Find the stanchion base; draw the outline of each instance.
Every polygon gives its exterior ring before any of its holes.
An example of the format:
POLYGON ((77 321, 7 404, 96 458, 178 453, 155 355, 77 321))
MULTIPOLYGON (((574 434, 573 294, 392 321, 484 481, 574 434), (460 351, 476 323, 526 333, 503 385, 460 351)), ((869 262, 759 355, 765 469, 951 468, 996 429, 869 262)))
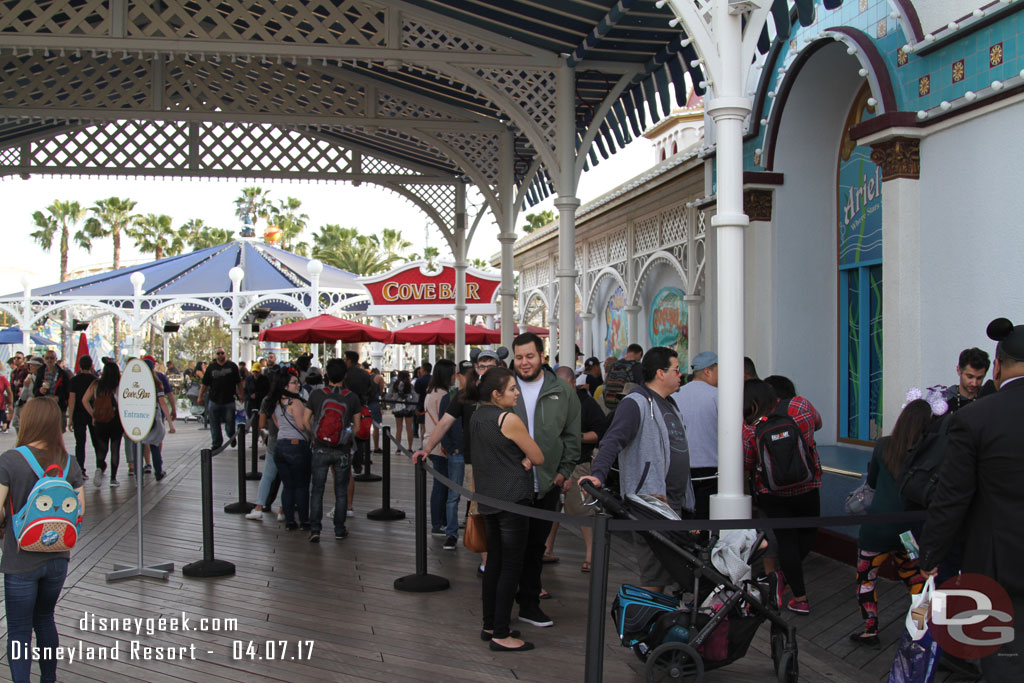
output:
POLYGON ((407 592, 434 592, 448 589, 451 585, 446 578, 429 574, 414 574, 398 578, 394 582, 394 589, 407 592))
POLYGON ((165 563, 148 567, 140 567, 118 563, 114 563, 114 571, 107 573, 105 577, 107 581, 114 581, 141 576, 166 580, 173 571, 174 567, 173 563, 165 563))
POLYGON ((228 504, 224 506, 224 510, 226 513, 237 514, 244 514, 252 511, 255 507, 255 503, 243 502, 238 502, 228 504))
POLYGON ((182 574, 189 577, 200 578, 206 578, 235 575, 235 565, 229 562, 221 560, 214 559, 212 560, 200 560, 184 566, 182 569, 182 574))
POLYGON ((367 518, 376 521, 395 521, 405 519, 406 515, 404 511, 391 508, 380 508, 367 513, 367 518))
POLYGON ((245 479, 249 481, 256 481, 262 479, 262 473, 258 471, 251 471, 246 473, 245 479))
POLYGON ((365 474, 360 474, 353 477, 355 481, 362 482, 376 482, 382 480, 382 476, 377 474, 369 473, 363 473, 365 474))

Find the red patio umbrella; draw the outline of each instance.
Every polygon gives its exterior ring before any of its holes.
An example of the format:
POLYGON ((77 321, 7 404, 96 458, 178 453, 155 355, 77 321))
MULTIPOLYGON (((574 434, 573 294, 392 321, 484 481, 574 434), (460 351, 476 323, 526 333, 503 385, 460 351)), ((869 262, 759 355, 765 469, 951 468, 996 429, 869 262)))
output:
POLYGON ((389 343, 393 334, 384 329, 326 314, 262 331, 259 336, 259 341, 306 343, 322 343, 339 341, 350 343, 372 341, 389 343))
POLYGON ((85 332, 80 334, 74 370, 76 374, 81 371, 80 362, 82 357, 89 354, 89 347, 85 332))
MULTIPOLYGON (((398 330, 393 333, 393 342, 411 344, 442 344, 455 343, 455 320, 448 318, 443 318, 431 322, 398 330)), ((500 332, 479 326, 466 324, 466 344, 485 344, 500 343, 500 332)))

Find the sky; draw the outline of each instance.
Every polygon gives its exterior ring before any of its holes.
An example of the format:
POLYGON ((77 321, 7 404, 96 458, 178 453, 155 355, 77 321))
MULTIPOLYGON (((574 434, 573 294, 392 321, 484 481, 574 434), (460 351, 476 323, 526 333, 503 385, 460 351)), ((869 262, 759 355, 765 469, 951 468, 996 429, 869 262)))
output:
MULTIPOLYGON (((0 178, 0 200, 5 209, 5 224, 2 230, 6 258, 0 271, 0 295, 20 292, 25 276, 33 288, 55 283, 59 280, 59 253, 56 245, 46 253, 30 235, 36 228, 31 215, 58 200, 77 200, 84 208, 110 196, 135 199, 137 213, 169 214, 176 228, 193 218, 200 218, 209 226, 239 231, 234 204, 243 187, 258 185, 267 189, 273 202, 291 196, 302 201, 301 211, 309 215, 307 231, 301 239, 311 242, 312 233, 326 223, 358 228, 362 234, 378 234, 385 228, 397 228, 412 245, 411 252, 422 253, 425 240, 440 250, 442 260, 451 258, 450 250, 435 226, 428 230, 427 216, 405 198, 374 185, 328 182, 200 179, 96 178, 34 176, 26 180, 16 176, 0 178)), ((655 163, 651 142, 640 137, 613 157, 584 173, 577 193, 584 204, 649 168, 655 163)), ((113 249, 109 238, 94 240, 90 253, 74 245, 69 251, 69 270, 111 264, 113 249)), ((489 259, 497 251, 496 226, 489 215, 484 217, 468 250, 469 258, 489 259)), ((122 265, 153 256, 140 254, 130 239, 122 238, 122 265)), ((552 197, 521 212, 516 227, 521 236, 526 214, 554 208, 552 197)))

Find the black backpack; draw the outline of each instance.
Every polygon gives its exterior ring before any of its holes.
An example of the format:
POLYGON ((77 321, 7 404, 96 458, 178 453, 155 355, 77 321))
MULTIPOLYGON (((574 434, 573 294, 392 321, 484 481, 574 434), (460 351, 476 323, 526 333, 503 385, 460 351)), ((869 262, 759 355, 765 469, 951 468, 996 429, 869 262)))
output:
POLYGON ((947 433, 949 426, 949 414, 941 422, 937 431, 927 432, 910 448, 898 475, 897 484, 901 496, 911 508, 926 509, 936 489, 940 470, 944 458, 948 440, 947 433))
POLYGON ((814 457, 804 439, 801 430, 793 418, 787 412, 789 401, 780 401, 774 412, 755 422, 756 470, 761 483, 769 490, 775 492, 783 492, 813 480, 816 472, 814 457))

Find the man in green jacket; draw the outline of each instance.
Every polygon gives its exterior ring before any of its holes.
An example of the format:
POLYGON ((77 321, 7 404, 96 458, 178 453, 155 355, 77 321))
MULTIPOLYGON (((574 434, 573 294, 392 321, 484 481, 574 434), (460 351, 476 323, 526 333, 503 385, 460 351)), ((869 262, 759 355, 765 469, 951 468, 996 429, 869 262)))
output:
MULTIPOLYGON (((513 340, 514 368, 520 393, 515 412, 527 424, 530 434, 545 456, 544 464, 533 469, 534 481, 533 508, 556 511, 560 494, 569 487, 571 475, 580 456, 581 446, 580 402, 571 387, 552 372, 543 369, 543 342, 534 333, 523 333, 513 340)), ((517 597, 520 608, 519 620, 541 627, 552 626, 554 622, 540 609, 541 575, 545 542, 552 526, 552 522, 531 518, 517 597)))

